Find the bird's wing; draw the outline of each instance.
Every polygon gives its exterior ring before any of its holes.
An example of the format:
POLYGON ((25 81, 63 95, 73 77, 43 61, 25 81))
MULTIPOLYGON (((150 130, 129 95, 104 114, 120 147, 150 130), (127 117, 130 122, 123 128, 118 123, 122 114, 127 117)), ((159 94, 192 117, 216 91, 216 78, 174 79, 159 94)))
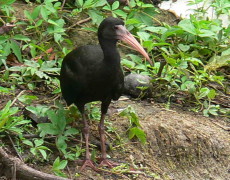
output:
POLYGON ((101 62, 103 58, 103 53, 100 47, 101 46, 91 45, 86 45, 88 46, 83 46, 76 49, 67 54, 63 61, 60 76, 60 80, 62 92, 63 96, 67 103, 67 104, 71 104, 75 102, 76 98, 81 95, 82 91, 85 91, 91 82, 91 77, 95 77, 97 75, 92 75, 92 73, 96 72, 95 68, 100 66, 96 65, 101 62))

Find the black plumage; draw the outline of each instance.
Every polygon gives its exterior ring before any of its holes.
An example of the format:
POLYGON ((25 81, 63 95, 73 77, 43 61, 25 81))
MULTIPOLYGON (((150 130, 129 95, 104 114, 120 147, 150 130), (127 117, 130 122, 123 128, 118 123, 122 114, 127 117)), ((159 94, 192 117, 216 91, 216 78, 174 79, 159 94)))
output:
POLYGON ((124 83, 124 78, 120 63, 120 56, 116 46, 116 44, 119 39, 127 42, 139 51, 149 60, 149 58, 147 54, 140 45, 124 26, 124 22, 118 18, 108 17, 100 25, 98 31, 98 37, 100 45, 88 45, 80 47, 67 54, 63 61, 60 76, 60 83, 63 96, 67 103, 69 105, 73 103, 77 106, 82 115, 84 123, 84 127, 83 132, 85 136, 86 144, 86 159, 81 169, 82 170, 87 166, 91 167, 95 170, 97 170, 90 159, 88 143, 89 133, 89 128, 84 109, 85 104, 94 101, 101 101, 101 119, 99 125, 99 131, 101 140, 102 156, 100 165, 106 165, 111 167, 117 164, 106 159, 105 141, 104 122, 105 115, 107 112, 111 100, 117 100, 122 94, 124 83))

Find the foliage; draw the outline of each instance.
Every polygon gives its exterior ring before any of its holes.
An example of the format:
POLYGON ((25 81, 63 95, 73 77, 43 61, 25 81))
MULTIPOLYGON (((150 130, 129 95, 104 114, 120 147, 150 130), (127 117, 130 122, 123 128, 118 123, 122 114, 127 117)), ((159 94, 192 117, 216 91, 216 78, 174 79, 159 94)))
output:
POLYGON ((132 138, 137 137, 141 143, 145 144, 146 142, 146 136, 145 132, 141 129, 141 126, 139 122, 139 118, 136 113, 134 109, 130 106, 129 106, 123 110, 120 114, 120 116, 124 116, 128 118, 130 122, 130 126, 128 130, 128 135, 129 139, 134 139, 132 138))
POLYGON ((45 37, 49 35, 52 35, 56 43, 62 42, 64 40, 63 36, 65 35, 64 23, 65 24, 64 20, 61 18, 59 18, 58 11, 61 7, 61 2, 57 2, 57 0, 45 0, 44 3, 34 8, 32 13, 26 10, 24 12, 25 16, 28 18, 27 29, 27 30, 34 31, 34 29, 38 36, 39 35, 38 37, 45 37), (41 34, 40 28, 42 27, 43 31, 41 34))
POLYGON ((0 86, 0 95, 6 95, 13 94, 13 92, 11 92, 15 89, 14 88, 12 85, 11 88, 8 88, 0 86))
POLYGON ((27 95, 22 95, 17 99, 20 101, 26 104, 31 104, 32 102, 33 101, 38 99, 38 97, 37 96, 27 95))
MULTIPOLYGON (((122 60, 122 65, 129 69, 138 73, 146 74, 154 76, 153 83, 156 87, 155 93, 159 90, 159 96, 168 96, 170 97, 176 94, 176 92, 181 91, 188 95, 188 100, 192 101, 204 108, 204 115, 212 114, 218 115, 208 110, 211 104, 210 103, 217 95, 217 91, 211 87, 206 86, 210 83, 218 83, 224 90, 226 81, 225 74, 216 72, 219 67, 229 66, 230 62, 229 55, 229 49, 227 45, 229 41, 229 29, 222 26, 221 20, 214 19, 210 20, 198 18, 194 15, 190 15, 190 19, 181 20, 177 26, 171 26, 166 24, 163 26, 157 26, 153 24, 150 24, 135 17, 132 18, 132 22, 139 24, 135 27, 139 27, 137 33, 148 51, 153 53, 153 60, 155 63, 153 67, 151 67, 147 64, 142 63, 141 59, 132 55, 128 55, 131 59, 126 58, 122 60), (156 61, 163 58, 166 62, 166 63, 161 74, 157 74, 161 65, 156 61), (215 95, 211 98, 208 97, 209 92, 215 95), (209 105, 205 105, 207 100, 209 105)), ((129 25, 129 19, 127 19, 126 23, 130 29, 129 25)), ((215 112, 219 111, 217 108, 215 112)))
POLYGON ((38 62, 34 61, 24 60, 24 66, 14 66, 9 68, 8 70, 14 72, 10 74, 9 78, 13 80, 12 81, 19 84, 23 84, 26 83, 29 89, 33 90, 36 86, 37 83, 44 82, 49 85, 53 84, 57 86, 58 86, 56 81, 52 78, 49 75, 49 73, 53 74, 57 74, 58 71, 60 71, 60 68, 56 68, 56 61, 46 61, 38 60, 38 62))
POLYGON ((8 101, 4 108, 0 111, 0 133, 8 133, 13 132, 18 134, 22 134, 23 130, 24 129, 19 127, 26 124, 27 124, 31 121, 27 120, 26 120, 22 117, 24 116, 17 116, 18 111, 19 113, 19 108, 17 107, 10 107, 12 106, 12 102, 10 101, 8 101))
POLYGON ((80 155, 79 151, 75 153, 66 152, 68 147, 67 145, 68 137, 71 136, 79 134, 79 131, 75 128, 73 128, 68 125, 67 126, 68 120, 66 117, 66 113, 64 109, 54 110, 49 109, 49 110, 46 111, 46 113, 51 121, 51 123, 42 123, 38 124, 38 129, 41 131, 40 136, 44 137, 46 135, 53 135, 57 136, 56 141, 56 145, 59 150, 64 154, 65 158, 74 160, 72 159, 78 158, 79 154, 80 155))
POLYGON ((22 142, 30 147, 30 152, 38 159, 40 159, 40 154, 44 160, 47 160, 47 152, 45 151, 51 151, 50 149, 43 145, 44 144, 44 140, 42 139, 36 139, 35 138, 34 143, 32 141, 25 139, 27 140, 22 140, 24 141, 22 142))
POLYGON ((53 165, 52 170, 57 176, 66 177, 67 177, 65 173, 62 172, 62 171, 67 165, 68 161, 66 160, 61 160, 59 159, 61 158, 57 157, 54 162, 53 165))

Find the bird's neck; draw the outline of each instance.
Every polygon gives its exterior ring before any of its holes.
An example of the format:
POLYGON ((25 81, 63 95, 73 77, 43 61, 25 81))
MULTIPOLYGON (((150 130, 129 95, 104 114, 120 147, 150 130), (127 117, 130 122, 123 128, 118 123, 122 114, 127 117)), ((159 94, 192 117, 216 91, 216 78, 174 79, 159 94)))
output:
POLYGON ((103 51, 104 57, 104 61, 114 64, 119 64, 120 66, 120 55, 116 47, 116 45, 117 41, 115 40, 99 39, 99 42, 103 51))

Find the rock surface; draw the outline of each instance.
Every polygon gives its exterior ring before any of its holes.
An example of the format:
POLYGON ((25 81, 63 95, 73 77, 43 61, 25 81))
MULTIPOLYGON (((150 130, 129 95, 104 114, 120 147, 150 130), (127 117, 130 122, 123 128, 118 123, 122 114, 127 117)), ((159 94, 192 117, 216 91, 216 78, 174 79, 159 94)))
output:
POLYGON ((125 75, 124 82, 124 93, 127 95, 129 95, 136 98, 137 97, 144 98, 151 97, 152 95, 152 90, 153 88, 151 83, 151 79, 150 77, 146 75, 136 74, 130 74, 126 76, 125 75))

